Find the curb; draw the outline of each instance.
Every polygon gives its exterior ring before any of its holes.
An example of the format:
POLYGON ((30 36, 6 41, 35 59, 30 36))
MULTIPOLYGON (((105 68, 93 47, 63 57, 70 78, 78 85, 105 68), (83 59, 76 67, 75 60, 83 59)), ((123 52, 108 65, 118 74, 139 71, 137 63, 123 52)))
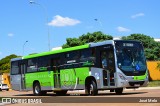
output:
POLYGON ((141 90, 146 89, 160 89, 160 86, 156 87, 141 87, 137 89, 143 89, 141 90))
POLYGON ((160 86, 156 87, 142 87, 134 89, 126 89, 125 87, 125 90, 148 90, 155 89, 159 89, 160 91, 160 86))

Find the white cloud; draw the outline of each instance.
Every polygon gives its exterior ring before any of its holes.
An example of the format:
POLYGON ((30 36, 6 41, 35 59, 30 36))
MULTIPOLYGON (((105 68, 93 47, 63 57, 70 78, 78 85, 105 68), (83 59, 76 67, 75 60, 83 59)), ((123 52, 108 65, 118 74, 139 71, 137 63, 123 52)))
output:
POLYGON ((117 27, 118 32, 129 32, 131 30, 129 29, 124 27, 118 26, 120 27, 117 27))
POLYGON ((13 37, 15 35, 12 33, 8 33, 9 38, 10 37, 13 37))
POLYGON ((143 13, 139 13, 131 16, 132 19, 146 15, 143 13))
POLYGON ((80 23, 80 21, 76 19, 72 19, 68 17, 63 17, 59 15, 58 15, 54 16, 54 17, 52 21, 48 23, 48 25, 53 26, 59 27, 68 26, 72 26, 80 23))

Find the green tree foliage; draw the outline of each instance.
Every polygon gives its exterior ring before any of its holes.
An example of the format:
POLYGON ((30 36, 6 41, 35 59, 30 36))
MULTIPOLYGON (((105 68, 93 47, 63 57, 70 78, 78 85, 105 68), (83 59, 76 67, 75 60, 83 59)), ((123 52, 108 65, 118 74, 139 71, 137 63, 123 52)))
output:
POLYGON ((0 74, 5 73, 11 72, 10 71, 10 60, 13 58, 19 57, 18 56, 14 54, 10 54, 12 55, 6 56, 6 57, 1 59, 0 62, 0 74))
POLYGON ((144 47, 145 53, 147 60, 160 60, 160 43, 154 41, 154 38, 151 37, 143 34, 132 34, 129 36, 122 37, 123 40, 138 40, 142 42, 144 47))
POLYGON ((104 34, 101 32, 99 31, 97 32, 84 34, 82 35, 78 38, 68 38, 66 39, 67 43, 62 46, 64 48, 72 47, 76 46, 81 45, 92 42, 97 42, 107 40, 111 40, 114 38, 112 36, 104 34))

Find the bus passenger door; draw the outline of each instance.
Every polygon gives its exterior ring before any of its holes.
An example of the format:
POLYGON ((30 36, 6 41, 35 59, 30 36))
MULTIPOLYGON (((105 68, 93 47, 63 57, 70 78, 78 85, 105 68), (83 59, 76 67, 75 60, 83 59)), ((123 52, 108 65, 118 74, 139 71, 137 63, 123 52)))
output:
POLYGON ((25 90, 26 89, 25 82, 25 68, 26 70, 25 66, 27 66, 23 63, 21 63, 20 66, 21 78, 21 90, 25 90))
POLYGON ((104 47, 102 51, 101 49, 100 55, 101 55, 102 68, 104 69, 103 72, 103 85, 106 86, 110 87, 111 86, 115 86, 114 76, 115 68, 115 63, 114 59, 115 61, 114 56, 113 46, 106 46, 108 47, 104 47))
POLYGON ((52 60, 51 58, 51 62, 53 67, 53 71, 54 75, 53 73, 54 77, 53 75, 54 80, 53 78, 54 82, 53 80, 54 84, 54 88, 60 88, 60 66, 59 68, 60 62, 59 64, 60 60, 59 58, 53 58, 52 60))

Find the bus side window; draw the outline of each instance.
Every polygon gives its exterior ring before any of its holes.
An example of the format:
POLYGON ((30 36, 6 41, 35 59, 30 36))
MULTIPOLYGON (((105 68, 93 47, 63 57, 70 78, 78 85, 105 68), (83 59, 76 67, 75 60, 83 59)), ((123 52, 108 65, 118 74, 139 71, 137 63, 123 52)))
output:
POLYGON ((40 57, 37 62, 38 68, 45 67, 49 67, 49 59, 46 57, 40 57))
POLYGON ((91 48, 93 49, 85 49, 81 51, 80 60, 80 62, 89 62, 93 65, 95 62, 95 54, 96 56, 95 52, 95 48, 91 48))
POLYGON ((76 62, 76 61, 79 57, 79 51, 73 51, 65 54, 66 63, 70 60, 76 60, 72 62, 76 62))
POLYGON ((18 65, 18 61, 13 61, 15 62, 11 62, 11 74, 13 75, 20 74, 20 70, 18 65))
POLYGON ((29 59, 28 62, 27 72, 33 72, 37 71, 38 68, 37 63, 37 59, 36 58, 34 59, 29 59))

